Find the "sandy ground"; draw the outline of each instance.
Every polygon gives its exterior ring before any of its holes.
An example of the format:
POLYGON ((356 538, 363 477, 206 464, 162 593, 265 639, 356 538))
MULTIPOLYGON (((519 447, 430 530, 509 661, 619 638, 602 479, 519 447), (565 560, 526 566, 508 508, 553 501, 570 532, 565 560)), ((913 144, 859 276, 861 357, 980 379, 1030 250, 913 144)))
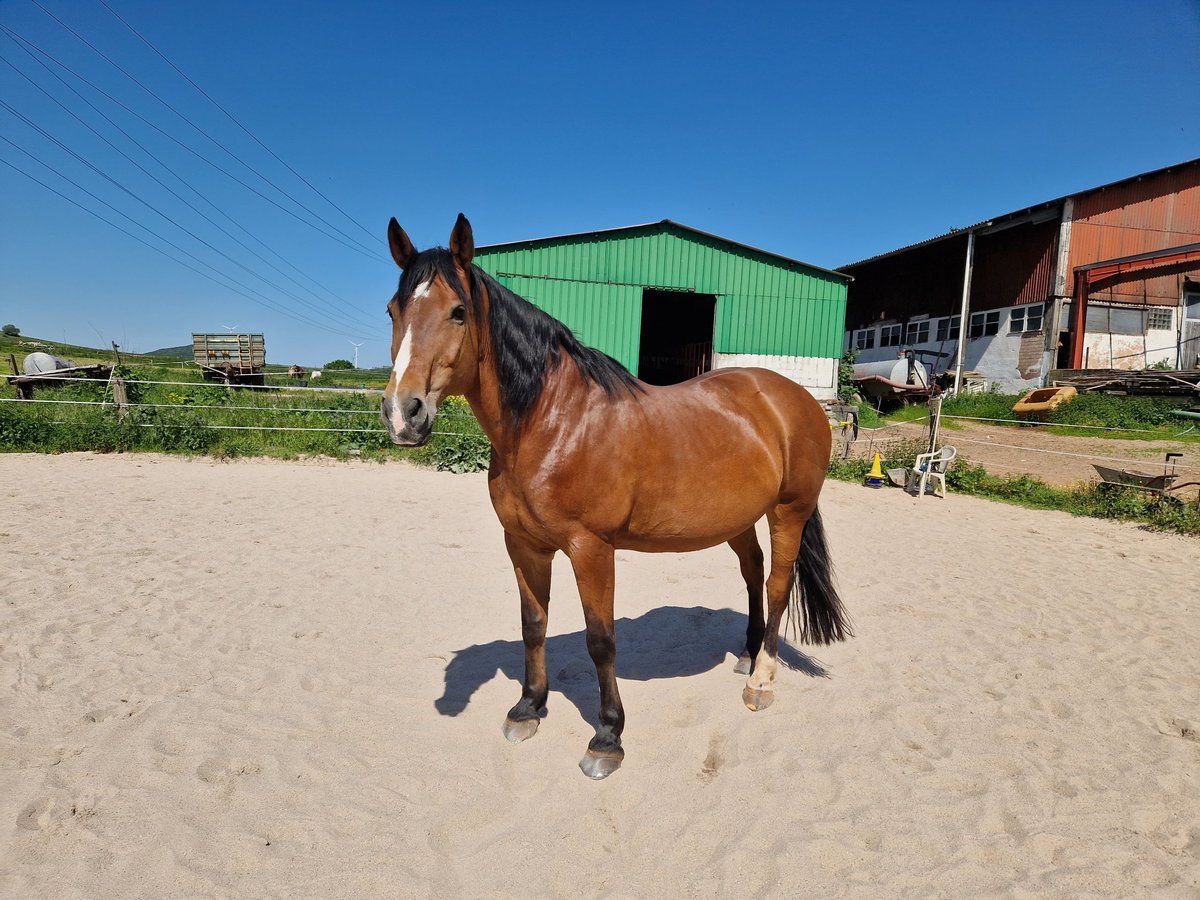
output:
POLYGON ((516 593, 482 476, 449 476, 400 465, 194 461, 150 456, 0 456, 0 572, 0 895, 17 898, 316 897, 1195 897, 1200 895, 1200 543, 1124 525, 1025 510, 954 495, 944 501, 830 482, 822 503, 856 639, 831 648, 786 651, 774 707, 750 714, 732 668, 745 623, 735 556, 725 547, 687 556, 619 554, 618 671, 627 714, 625 766, 605 782, 590 782, 576 769, 596 716, 595 684, 569 567, 558 564, 551 618, 549 714, 534 740, 510 746, 499 733, 505 711, 518 698, 521 661, 516 593))

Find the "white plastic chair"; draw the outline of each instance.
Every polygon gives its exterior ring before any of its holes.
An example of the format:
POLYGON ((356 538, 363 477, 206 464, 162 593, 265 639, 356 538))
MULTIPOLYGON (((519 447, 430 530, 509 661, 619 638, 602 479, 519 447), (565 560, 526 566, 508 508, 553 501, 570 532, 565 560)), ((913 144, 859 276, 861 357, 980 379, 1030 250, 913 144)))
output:
POLYGON ((945 474, 956 456, 956 448, 948 445, 936 451, 917 455, 913 468, 912 476, 917 485, 917 496, 925 495, 927 483, 932 480, 934 484, 934 494, 944 498, 946 493, 945 474))

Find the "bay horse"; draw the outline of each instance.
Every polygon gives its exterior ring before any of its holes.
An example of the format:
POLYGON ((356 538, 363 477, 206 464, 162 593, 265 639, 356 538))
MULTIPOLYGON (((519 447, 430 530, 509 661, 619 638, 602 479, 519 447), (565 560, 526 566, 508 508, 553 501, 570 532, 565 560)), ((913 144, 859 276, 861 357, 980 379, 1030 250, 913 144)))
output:
POLYGON ((761 710, 773 702, 780 624, 790 599, 801 639, 822 645, 853 634, 835 588, 818 502, 830 455, 831 431, 821 407, 807 390, 773 371, 751 368, 714 370, 675 386, 643 384, 613 358, 580 343, 566 326, 507 289, 474 264, 473 228, 460 213, 448 246, 419 252, 393 217, 387 229, 390 252, 403 274, 387 308, 392 324, 392 370, 380 410, 392 441, 414 447, 429 440, 440 401, 455 394, 465 397, 493 447, 487 485, 519 586, 525 664, 521 698, 508 713, 502 731, 514 743, 534 736, 549 693, 545 656, 552 557, 562 550, 573 567, 585 615, 587 648, 597 671, 600 699, 599 724, 579 767, 591 778, 605 778, 622 764, 624 715, 614 668, 614 552, 618 550, 683 552, 728 543, 737 555, 750 599, 746 643, 735 670, 748 676, 742 698, 750 710, 761 710), (763 610, 764 558, 754 526, 765 514, 770 530, 771 559, 763 610))

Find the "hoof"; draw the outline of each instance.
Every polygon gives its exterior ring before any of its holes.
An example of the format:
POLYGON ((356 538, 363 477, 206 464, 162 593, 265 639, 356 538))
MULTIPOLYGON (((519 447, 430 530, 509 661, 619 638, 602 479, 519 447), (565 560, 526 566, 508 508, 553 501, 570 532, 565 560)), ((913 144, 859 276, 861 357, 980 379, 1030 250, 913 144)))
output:
POLYGON ((616 754, 610 753, 602 753, 588 750, 578 765, 586 776, 594 780, 600 780, 606 778, 619 768, 623 759, 623 750, 616 754))
POLYGON ((528 739, 536 735, 540 722, 539 718, 519 720, 506 719, 503 728, 504 737, 510 742, 517 743, 528 739))
POLYGON ((734 673, 742 675, 747 675, 751 674, 752 668, 752 658, 747 654, 743 654, 738 660, 734 668, 734 673))
POLYGON ((759 711, 766 708, 771 705, 774 699, 774 694, 772 690, 759 690, 746 686, 743 691, 743 700, 746 706, 752 711, 759 711))

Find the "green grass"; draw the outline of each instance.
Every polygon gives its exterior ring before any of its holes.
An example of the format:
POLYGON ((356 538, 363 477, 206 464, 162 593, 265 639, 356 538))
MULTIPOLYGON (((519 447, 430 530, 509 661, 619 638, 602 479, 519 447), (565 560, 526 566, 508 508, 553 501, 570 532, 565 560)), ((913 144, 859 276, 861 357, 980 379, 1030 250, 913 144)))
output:
MULTIPOLYGON (((487 466, 491 447, 466 403, 452 398, 439 411, 433 439, 424 448, 397 448, 384 433, 378 411, 379 396, 337 391, 318 392, 232 388, 203 382, 196 366, 162 365, 162 359, 143 358, 143 364, 123 367, 131 407, 125 420, 119 419, 105 381, 70 381, 58 387, 35 387, 34 400, 58 402, 0 402, 0 452, 116 452, 153 451, 226 457, 263 456, 286 458, 320 455, 338 458, 405 459, 453 471, 474 471, 487 466), (293 430, 268 430, 262 426, 293 430)), ((386 386, 387 379, 351 371, 329 381, 374 387, 386 386)), ((0 382, 0 401, 15 399, 15 389, 0 382)))
MULTIPOLYGON (((1139 440, 1176 440, 1188 443, 1200 443, 1200 428, 1186 435, 1190 422, 1171 414, 1175 410, 1188 408, 1194 401, 1181 397, 1120 396, 1089 393, 1079 395, 1071 402, 1048 414, 1045 425, 1037 426, 1057 435, 1139 440)), ((1020 396, 988 392, 947 397, 942 403, 943 428, 954 429, 962 427, 957 417, 995 420, 991 424, 1025 427, 1025 423, 1011 408, 1020 396)), ((879 414, 868 402, 859 406, 860 426, 870 428, 896 423, 918 421, 928 417, 928 405, 921 404, 898 407, 879 414)))
MULTIPOLYGON (((1010 503, 1028 508, 1060 510, 1079 516, 1140 522, 1153 529, 1189 535, 1200 535, 1200 508, 1195 504, 1117 486, 1094 484, 1068 488, 1053 487, 1029 475, 1006 477, 991 475, 984 468, 959 457, 947 472, 947 488, 954 492, 1010 503)), ((901 442, 883 449, 882 468, 910 468, 916 455, 925 447, 911 442, 901 442)), ((869 469, 869 461, 861 459, 831 461, 829 477, 861 484, 869 469)))
MULTIPOLYGON (((1086 393, 1050 412, 1046 418, 1051 433, 1076 436, 1083 434, 1095 437, 1156 440, 1166 438, 1200 442, 1200 434, 1180 435, 1187 428, 1183 420, 1172 415, 1174 410, 1185 408, 1192 402, 1185 398, 1134 396, 1117 396, 1094 393, 1086 393), (1064 427, 1072 425, 1089 427, 1083 428, 1064 427)), ((1023 421, 1011 410, 1019 395, 981 393, 961 395, 944 400, 942 409, 943 415, 995 419, 1018 424, 1023 421)))

